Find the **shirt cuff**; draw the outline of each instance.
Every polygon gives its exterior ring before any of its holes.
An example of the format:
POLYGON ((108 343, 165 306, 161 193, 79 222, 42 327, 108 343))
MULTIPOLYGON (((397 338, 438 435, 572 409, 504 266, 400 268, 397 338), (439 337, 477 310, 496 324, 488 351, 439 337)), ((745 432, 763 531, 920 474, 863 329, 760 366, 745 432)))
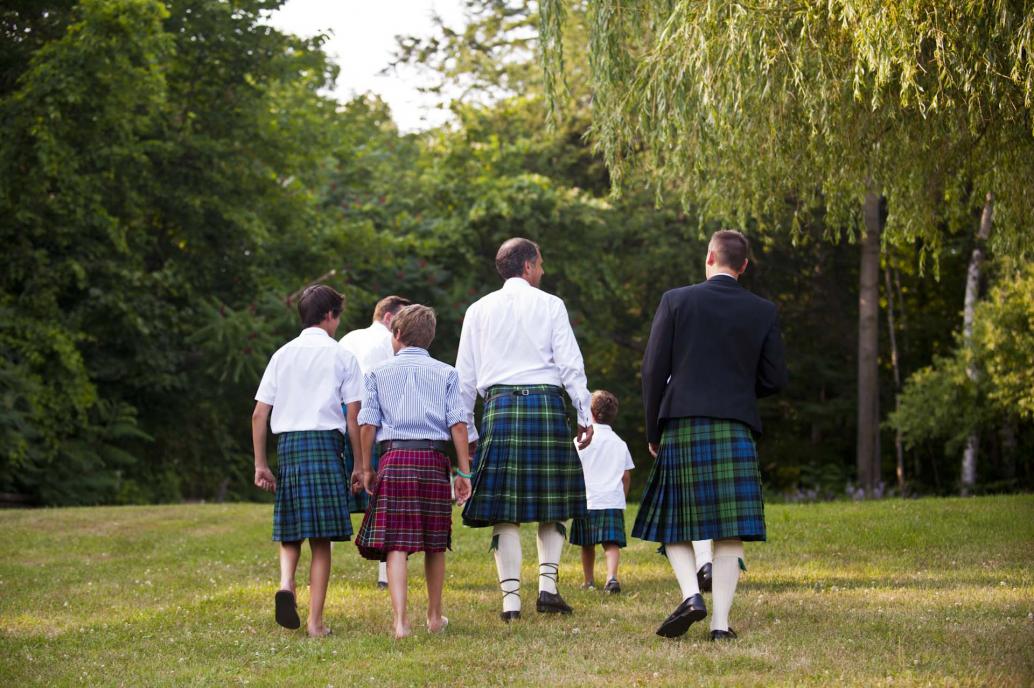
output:
POLYGON ((379 412, 369 407, 364 407, 359 411, 357 422, 360 425, 370 425, 378 427, 381 425, 381 416, 379 412))

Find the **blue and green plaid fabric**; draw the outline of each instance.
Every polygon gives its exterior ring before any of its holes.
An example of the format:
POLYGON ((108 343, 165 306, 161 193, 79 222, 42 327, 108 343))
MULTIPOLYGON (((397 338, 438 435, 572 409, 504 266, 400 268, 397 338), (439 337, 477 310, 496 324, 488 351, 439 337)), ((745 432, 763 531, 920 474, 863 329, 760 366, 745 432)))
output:
POLYGON ((586 517, 573 519, 571 526, 569 540, 572 545, 584 546, 608 543, 614 543, 621 547, 626 547, 626 540, 623 509, 608 509, 588 510, 586 517))
POLYGON ((761 484, 756 449, 749 426, 737 421, 692 417, 670 419, 663 428, 658 456, 652 468, 632 532, 633 537, 656 542, 668 543, 727 538, 739 538, 746 541, 765 541, 766 535, 761 484))
MULTIPOLYGON (((366 494, 365 490, 361 490, 359 494, 354 494, 349 489, 350 507, 351 513, 365 513, 369 505, 369 495, 366 494)), ((346 436, 344 444, 344 456, 346 475, 347 480, 351 481, 351 475, 354 469, 355 461, 350 442, 346 436)), ((375 473, 378 469, 379 449, 375 441, 371 460, 372 464, 372 469, 375 473)))
POLYGON ((500 523, 550 522, 585 516, 586 500, 582 468, 572 441, 572 435, 565 411, 565 402, 560 388, 551 385, 497 386, 489 388, 481 424, 475 472, 472 481, 472 495, 463 509, 463 522, 470 527, 482 527, 500 523))
POLYGON ((278 435, 278 464, 273 523, 273 541, 290 542, 311 538, 321 538, 339 541, 350 540, 353 531, 349 512, 350 499, 343 459, 344 437, 339 431, 288 432, 278 435))

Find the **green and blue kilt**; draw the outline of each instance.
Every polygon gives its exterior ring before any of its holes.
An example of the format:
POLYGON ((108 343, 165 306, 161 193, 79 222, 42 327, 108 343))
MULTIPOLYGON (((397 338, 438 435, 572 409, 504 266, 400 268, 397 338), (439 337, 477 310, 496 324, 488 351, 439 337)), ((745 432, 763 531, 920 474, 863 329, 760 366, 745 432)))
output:
MULTIPOLYGON (((364 490, 360 490, 359 495, 349 491, 350 503, 350 511, 353 513, 365 513, 369 505, 369 496, 364 490)), ((344 449, 344 457, 347 479, 351 481, 351 476, 355 466, 355 461, 350 442, 346 434, 344 449)), ((378 445, 375 441, 374 445, 373 454, 371 458, 372 470, 376 473, 378 469, 379 453, 378 445)))
POLYGON ((344 436, 336 430, 288 432, 280 434, 278 441, 278 464, 273 523, 273 541, 292 542, 310 538, 320 538, 339 541, 350 540, 352 531, 349 509, 349 487, 343 460, 344 436))
POLYGON ((572 545, 585 546, 608 543, 616 544, 620 547, 626 547, 626 541, 623 509, 614 508, 610 509, 589 509, 586 517, 573 519, 571 526, 569 540, 572 545))
POLYGON ((463 522, 470 527, 483 527, 501 523, 551 522, 586 516, 586 499, 582 468, 573 444, 561 388, 551 385, 530 385, 522 386, 496 385, 488 390, 483 415, 471 496, 463 510, 463 522))
POLYGON ((738 421, 697 417, 670 419, 663 428, 658 456, 652 468, 632 532, 633 537, 663 543, 687 542, 698 540, 736 538, 746 541, 764 541, 766 537, 763 500, 757 454, 750 427, 738 421))

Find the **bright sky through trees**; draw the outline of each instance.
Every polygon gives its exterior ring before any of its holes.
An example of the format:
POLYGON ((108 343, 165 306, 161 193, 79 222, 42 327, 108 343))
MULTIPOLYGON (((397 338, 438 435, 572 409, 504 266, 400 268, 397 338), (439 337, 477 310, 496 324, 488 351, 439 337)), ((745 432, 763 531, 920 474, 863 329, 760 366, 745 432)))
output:
POLYGON ((448 120, 450 111, 436 107, 441 101, 437 97, 419 92, 418 87, 425 83, 413 69, 402 68, 395 73, 379 74, 390 62, 395 45, 395 36, 400 34, 424 36, 433 32, 432 13, 440 14, 449 26, 459 27, 463 25, 462 0, 340 0, 332 3, 321 0, 289 0, 271 18, 270 23, 279 29, 302 36, 310 36, 324 31, 331 35, 324 49, 341 68, 334 94, 340 100, 348 100, 354 95, 367 92, 376 93, 390 105, 393 116, 400 129, 405 132, 430 128, 448 120))

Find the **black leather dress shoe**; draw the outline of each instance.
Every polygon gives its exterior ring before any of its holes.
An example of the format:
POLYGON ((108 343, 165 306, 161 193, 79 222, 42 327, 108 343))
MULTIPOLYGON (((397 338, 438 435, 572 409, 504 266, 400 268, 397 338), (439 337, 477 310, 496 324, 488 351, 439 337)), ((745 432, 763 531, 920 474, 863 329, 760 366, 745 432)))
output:
POLYGON ((730 628, 727 630, 712 630, 710 633, 710 641, 721 641, 734 639, 738 637, 734 630, 730 628))
POLYGON ((501 619, 506 623, 510 623, 512 621, 520 619, 521 615, 521 611, 505 611, 500 614, 501 619))
POLYGON ((698 570, 697 574, 698 584, 701 592, 712 592, 712 563, 706 563, 698 570))
POLYGON ((554 613, 571 614, 573 610, 562 598, 558 593, 549 593, 541 590, 536 603, 536 610, 541 613, 554 613))
POLYGON ((656 632, 659 636, 670 638, 678 637, 684 634, 693 623, 702 619, 706 616, 706 608, 701 594, 696 594, 682 602, 661 625, 656 632))

